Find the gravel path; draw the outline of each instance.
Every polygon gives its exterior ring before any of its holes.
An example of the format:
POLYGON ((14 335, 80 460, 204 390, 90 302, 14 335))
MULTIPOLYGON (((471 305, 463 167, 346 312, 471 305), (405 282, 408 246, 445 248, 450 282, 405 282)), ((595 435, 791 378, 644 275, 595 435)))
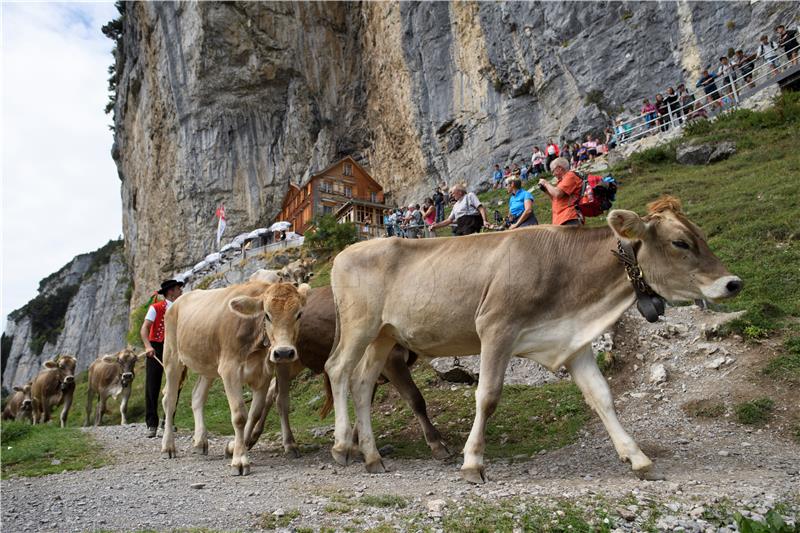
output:
POLYGON ((746 510, 757 518, 778 502, 793 502, 795 514, 800 500, 800 445, 770 428, 752 429, 721 418, 702 420, 687 416, 680 407, 689 399, 707 397, 711 386, 728 390, 733 382, 743 386, 749 359, 759 355, 736 340, 701 341, 693 334, 703 326, 687 310, 668 323, 646 331, 636 322, 637 333, 624 336, 624 321, 617 337, 626 339, 614 355, 629 359, 624 375, 612 377, 621 420, 666 475, 667 481, 639 482, 617 458, 607 434, 595 416, 573 445, 528 457, 488 462, 489 483, 479 487, 468 485, 459 476, 460 459, 446 464, 430 460, 385 459, 390 472, 380 475, 367 475, 360 463, 344 468, 334 464, 327 449, 304 449, 301 459, 286 459, 262 439, 251 454, 252 475, 231 478, 222 452, 225 438, 211 439, 209 457, 189 455, 190 433, 178 434, 179 459, 160 459, 160 439, 145 439, 143 425, 105 427, 87 430, 115 456, 114 464, 95 470, 65 473, 38 478, 3 480, 2 485, 2 531, 168 530, 189 527, 229 530, 258 530, 263 525, 341 529, 349 526, 362 529, 388 523, 401 529, 440 528, 442 514, 455 513, 475 500, 529 502, 540 506, 566 499, 584 506, 606 505, 619 531, 640 531, 654 503, 663 509, 655 524, 658 530, 728 531, 709 522, 706 510, 723 503, 733 510, 746 510), (405 499, 407 507, 375 507, 364 495, 396 495, 405 499), (719 354, 708 342, 734 356, 725 373, 704 365, 719 354), (669 369, 668 382, 649 383, 649 368, 660 361, 669 369), (635 357, 645 345, 648 356, 635 357))

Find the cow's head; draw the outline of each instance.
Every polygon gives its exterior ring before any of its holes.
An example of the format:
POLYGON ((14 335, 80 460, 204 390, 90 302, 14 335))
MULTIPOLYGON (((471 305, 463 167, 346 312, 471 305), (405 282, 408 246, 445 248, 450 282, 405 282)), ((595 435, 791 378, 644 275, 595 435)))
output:
POLYGON ((31 393, 32 389, 32 382, 28 382, 22 387, 18 386, 14 386, 12 390, 22 393, 22 400, 20 403, 20 410, 25 411, 32 411, 32 397, 31 393))
POLYGON ((59 371, 60 377, 60 387, 62 391, 66 390, 74 386, 75 382, 74 373, 77 361, 75 357, 67 355, 60 355, 53 360, 45 361, 44 366, 46 368, 53 369, 59 371))
POLYGON ((145 355, 140 353, 138 356, 132 348, 128 347, 114 355, 107 355, 102 358, 106 363, 115 363, 120 366, 121 376, 121 384, 123 388, 129 386, 135 378, 135 363, 145 355))
POLYGON ((732 275, 708 247, 704 233, 683 214, 679 199, 669 196, 665 196, 648 205, 648 216, 642 217, 631 211, 613 210, 608 214, 608 223, 619 237, 633 242, 637 252, 637 257, 646 281, 655 291, 668 300, 687 301, 702 299, 713 301, 732 297, 739 293, 743 284, 739 277, 732 275))
POLYGON ((275 363, 293 362, 298 359, 297 351, 295 347, 300 325, 299 319, 310 288, 307 284, 302 284, 298 287, 288 283, 277 283, 266 286, 264 292, 258 297, 241 296, 232 299, 229 303, 229 309, 238 316, 248 319, 262 317, 264 333, 269 343, 269 360, 275 363))

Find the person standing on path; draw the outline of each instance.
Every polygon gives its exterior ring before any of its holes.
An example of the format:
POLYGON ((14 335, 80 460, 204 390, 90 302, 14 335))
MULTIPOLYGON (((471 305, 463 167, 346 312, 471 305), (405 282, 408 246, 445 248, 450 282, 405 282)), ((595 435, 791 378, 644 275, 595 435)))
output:
POLYGON ((486 210, 476 195, 471 192, 467 192, 466 186, 462 184, 457 184, 452 187, 450 192, 456 201, 449 217, 443 221, 433 224, 428 228, 432 231, 440 227, 447 226, 453 223, 457 225, 453 230, 453 235, 459 236, 472 234, 480 232, 483 227, 489 225, 486 210))
POLYGON ((146 363, 145 406, 145 416, 147 428, 147 438, 155 438, 159 422, 158 411, 158 400, 163 374, 163 351, 165 330, 164 325, 164 317, 166 312, 175 300, 181 296, 184 283, 173 279, 169 279, 162 282, 157 294, 164 296, 164 300, 152 304, 148 310, 141 328, 140 333, 146 352, 147 359, 146 363))
POLYGON ((545 179, 539 179, 540 189, 551 198, 552 206, 552 225, 582 225, 576 208, 575 208, 582 186, 582 180, 578 175, 571 171, 569 162, 563 158, 557 158, 551 163, 550 170, 557 180, 555 186, 545 179))

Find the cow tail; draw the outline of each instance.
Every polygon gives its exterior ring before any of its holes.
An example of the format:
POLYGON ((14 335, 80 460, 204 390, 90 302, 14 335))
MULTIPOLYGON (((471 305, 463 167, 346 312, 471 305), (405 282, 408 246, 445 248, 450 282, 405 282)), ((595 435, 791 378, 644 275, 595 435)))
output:
POLYGON ((324 404, 319 411, 320 419, 325 419, 333 408, 333 394, 330 379, 327 373, 323 373, 324 382, 326 397, 325 403, 324 404))

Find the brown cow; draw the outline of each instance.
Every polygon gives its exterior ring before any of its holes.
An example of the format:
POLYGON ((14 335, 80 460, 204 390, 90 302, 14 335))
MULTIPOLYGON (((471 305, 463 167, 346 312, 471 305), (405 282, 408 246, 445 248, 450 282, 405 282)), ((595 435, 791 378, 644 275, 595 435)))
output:
POLYGON ((84 425, 89 426, 93 401, 96 395, 98 402, 95 416, 94 425, 99 426, 102 422, 102 417, 106 411, 106 403, 109 396, 116 398, 121 394, 120 406, 121 424, 127 425, 127 406, 135 376, 135 364, 144 357, 144 353, 137 355, 131 348, 127 348, 114 355, 104 355, 95 360, 90 366, 88 372, 88 381, 86 415, 84 425))
POLYGON ((162 444, 162 456, 169 458, 176 456, 173 421, 180 379, 186 366, 199 375, 192 394, 192 407, 195 418, 193 447, 196 452, 207 453, 208 441, 202 413, 209 389, 217 377, 222 377, 231 412, 232 424, 235 432, 231 468, 234 475, 249 475, 250 465, 245 444, 263 409, 268 386, 276 367, 297 360, 296 342, 299 329, 299 320, 309 287, 303 283, 299 288, 287 283, 269 284, 255 281, 220 289, 191 291, 175 302, 166 314, 165 321, 166 334, 163 359, 166 377, 163 400, 165 427, 162 444), (248 416, 242 393, 243 382, 252 388, 253 396, 248 416))
MULTIPOLYGON (((247 443, 249 449, 255 444, 262 432, 266 416, 275 398, 279 397, 278 411, 281 422, 284 448, 287 454, 297 456, 299 453, 289 426, 288 411, 288 401, 282 405, 278 393, 279 388, 288 389, 290 382, 306 367, 318 374, 324 372, 324 367, 333 346, 335 327, 335 311, 332 288, 328 286, 311 290, 300 321, 300 332, 297 343, 300 360, 288 366, 286 375, 279 371, 277 378, 272 381, 267 395, 266 406, 247 443)), ((429 419, 424 398, 412 379, 409 367, 416 360, 416 356, 397 344, 388 357, 382 374, 397 390, 415 414, 434 457, 441 460, 448 458, 451 454, 442 441, 441 435, 429 419)), ((323 409, 323 417, 331 407, 329 402, 323 409)), ((353 439, 357 443, 357 433, 353 439)))
POLYGON ((34 423, 45 423, 50 420, 52 407, 64 404, 60 416, 60 426, 65 428, 68 415, 73 399, 75 384, 74 372, 76 365, 76 358, 68 355, 61 355, 52 360, 45 361, 43 365, 44 369, 37 375, 32 384, 32 394, 34 402, 34 423))
POLYGON ((553 371, 565 365, 587 401, 603 422, 621 459, 629 461, 636 475, 647 478, 662 477, 617 419, 610 390, 591 352, 591 341, 618 320, 635 301, 646 318, 656 320, 662 301, 651 292, 668 300, 710 299, 714 301, 735 296, 742 289, 742 280, 731 274, 710 250, 703 234, 682 212, 678 199, 667 197, 648 205, 649 214, 643 218, 633 211, 615 210, 608 214, 608 227, 588 228, 537 226, 508 232, 433 239, 376 239, 352 245, 335 257, 331 277, 338 322, 336 347, 324 367, 331 380, 336 422, 332 455, 341 464, 350 462, 352 442, 347 400, 348 386, 353 395, 361 450, 368 472, 385 471, 372 431, 370 405, 373 386, 396 342, 426 357, 469 355, 480 351, 480 380, 475 394, 476 416, 464 450, 463 478, 473 483, 485 482, 484 456, 486 423, 499 403, 506 366, 512 356, 531 358, 553 371))
POLYGON ((32 382, 28 382, 23 387, 17 386, 13 386, 14 394, 8 400, 2 415, 2 420, 15 420, 19 421, 26 420, 33 422, 33 408, 34 404, 31 393, 32 387, 32 382))

